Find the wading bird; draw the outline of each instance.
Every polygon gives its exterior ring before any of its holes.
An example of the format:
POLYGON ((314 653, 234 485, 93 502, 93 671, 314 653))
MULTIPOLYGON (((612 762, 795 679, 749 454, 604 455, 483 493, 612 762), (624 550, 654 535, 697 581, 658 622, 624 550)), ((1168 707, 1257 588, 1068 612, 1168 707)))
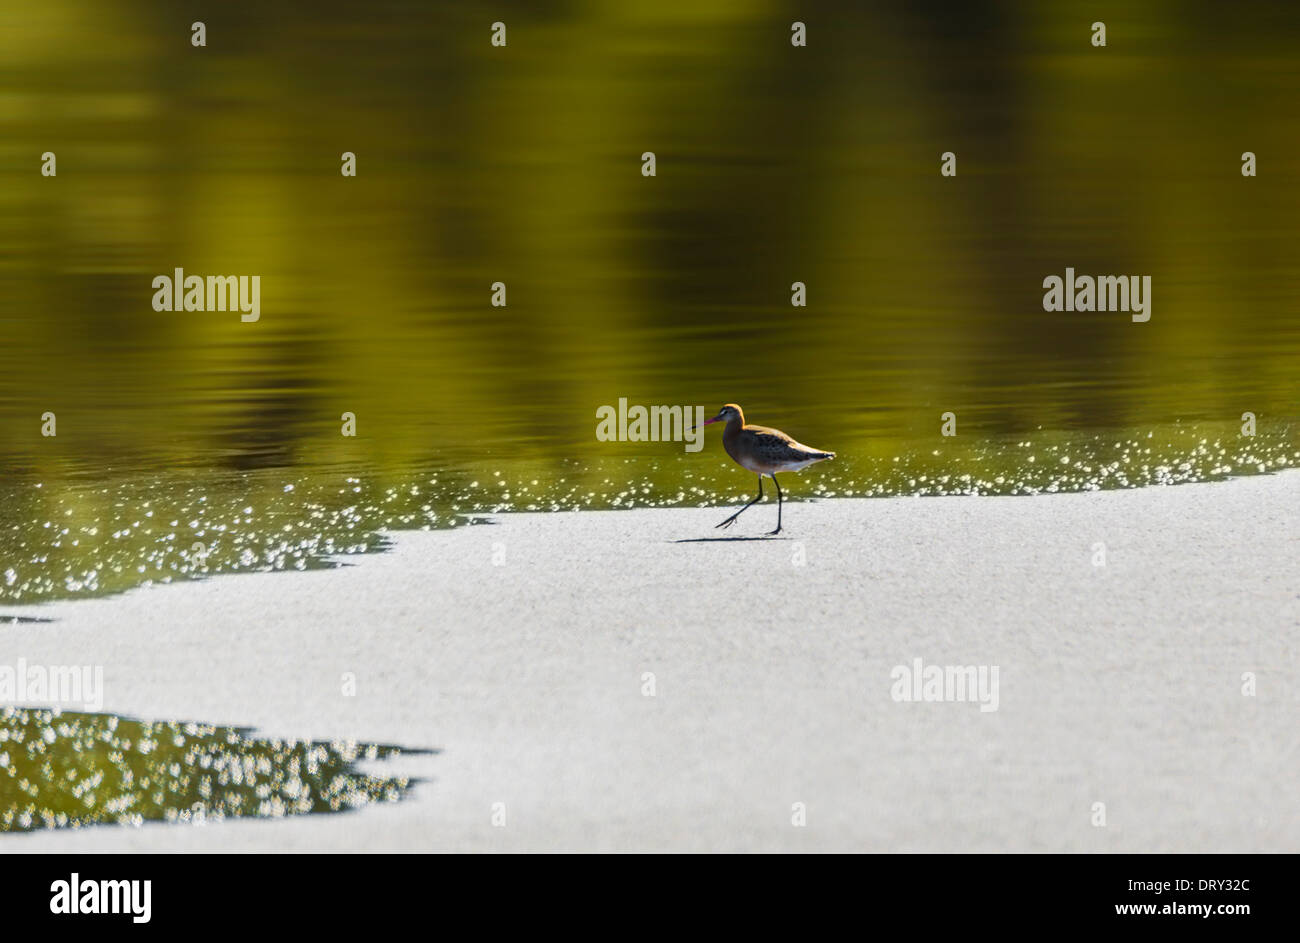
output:
POLYGON ((772 477, 778 493, 778 520, 776 529, 770 534, 778 534, 781 530, 782 493, 776 478, 776 473, 797 471, 817 462, 835 457, 836 453, 817 450, 800 443, 782 431, 757 425, 747 425, 741 407, 735 404, 725 404, 716 416, 704 421, 703 425, 726 421, 722 444, 729 456, 738 464, 747 470, 758 475, 759 486, 758 495, 738 511, 715 527, 726 528, 745 510, 763 498, 763 475, 772 477))

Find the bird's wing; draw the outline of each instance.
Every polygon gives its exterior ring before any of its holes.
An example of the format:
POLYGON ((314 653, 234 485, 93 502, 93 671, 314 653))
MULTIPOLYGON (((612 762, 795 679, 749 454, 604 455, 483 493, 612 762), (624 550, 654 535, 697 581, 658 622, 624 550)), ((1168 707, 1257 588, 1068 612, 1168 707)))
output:
POLYGON ((779 430, 758 426, 748 426, 745 431, 751 434, 754 453, 763 460, 772 461, 782 461, 797 457, 803 454, 824 454, 819 451, 801 444, 785 433, 779 430))

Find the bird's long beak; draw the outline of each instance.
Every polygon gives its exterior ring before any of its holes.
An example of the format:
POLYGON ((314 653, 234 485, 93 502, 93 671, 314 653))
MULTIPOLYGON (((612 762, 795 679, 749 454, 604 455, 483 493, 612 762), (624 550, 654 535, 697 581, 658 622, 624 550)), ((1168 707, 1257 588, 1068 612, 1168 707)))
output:
POLYGON ((705 420, 697 426, 692 426, 691 431, 700 426, 706 426, 713 423, 718 422, 721 418, 721 412, 719 414, 709 419, 705 420))

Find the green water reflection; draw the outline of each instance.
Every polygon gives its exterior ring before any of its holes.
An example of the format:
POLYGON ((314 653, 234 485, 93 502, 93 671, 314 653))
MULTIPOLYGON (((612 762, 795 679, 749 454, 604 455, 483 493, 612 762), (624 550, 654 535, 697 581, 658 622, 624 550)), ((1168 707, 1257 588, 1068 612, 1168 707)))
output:
POLYGON ((110 823, 135 825, 158 820, 200 825, 234 816, 272 817, 344 811, 383 801, 398 801, 412 785, 407 777, 373 777, 357 770, 358 762, 387 759, 405 752, 393 747, 340 742, 329 743, 255 738, 245 729, 176 722, 143 722, 106 715, 0 707, 0 831, 22 831, 110 823))
POLYGON ((450 526, 482 510, 727 503, 754 487, 710 442, 699 456, 672 445, 597 442, 594 411, 603 404, 743 404, 752 421, 776 426, 841 457, 793 480, 792 496, 1030 492, 1206 480, 1295 466, 1300 444, 1296 381, 1300 342, 1300 126, 1287 118, 1300 96, 1300 7, 1254 1, 1218 9, 1157 4, 1114 13, 1105 50, 1090 46, 1095 3, 779 3, 723 0, 469 4, 301 2, 221 5, 206 12, 208 47, 189 45, 189 22, 161 0, 51 1, 0 14, 0 466, 0 601, 38 600, 226 571, 321 566, 334 555, 378 548, 382 528, 450 526), (1043 278, 1070 266, 1082 273, 1151 275, 1152 317, 1042 310, 1043 278), (244 324, 235 313, 153 311, 151 278, 180 266, 192 274, 261 276, 261 320, 244 324), (808 21, 809 47, 790 47, 789 23, 808 21), (508 23, 509 46, 490 46, 490 21, 508 23), (1240 154, 1259 155, 1259 177, 1241 177, 1240 154), (958 438, 938 436, 943 412, 957 414, 958 438), (808 307, 790 307, 792 282, 807 283, 808 307), (358 177, 339 175, 342 152, 357 154, 358 177), (958 154, 958 176, 939 176, 943 152, 958 154), (655 150, 659 175, 642 177, 640 155, 655 150), (58 154, 58 176, 39 175, 43 152, 58 154), (1259 436, 1241 436, 1242 413, 1259 417, 1259 436), (357 437, 340 436, 342 413, 357 415, 357 437), (508 285, 507 307, 490 306, 495 281, 508 285), (40 435, 45 412, 57 415, 57 437, 40 435))

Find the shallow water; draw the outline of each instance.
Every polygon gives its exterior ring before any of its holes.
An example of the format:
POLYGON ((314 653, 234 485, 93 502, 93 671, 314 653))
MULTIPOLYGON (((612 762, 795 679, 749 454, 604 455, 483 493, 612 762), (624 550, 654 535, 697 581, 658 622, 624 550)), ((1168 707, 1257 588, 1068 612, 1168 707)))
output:
MULTIPOLYGON (((49 486, 39 481, 10 487, 4 504, 8 551, 0 575, 0 601, 16 603, 111 593, 144 584, 238 572, 327 567, 346 555, 383 549, 391 530, 465 526, 484 513, 675 506, 725 506, 749 498, 756 480, 731 463, 715 440, 703 454, 507 463, 477 467, 361 474, 337 469, 252 471, 217 475, 161 473, 49 486)), ((852 452, 798 475, 782 475, 787 499, 916 495, 1020 495, 1167 485, 1278 471, 1300 466, 1300 450, 1291 427, 1263 428, 1253 437, 1242 437, 1234 423, 1214 429, 1198 423, 1140 435, 1036 432, 1030 436, 935 440, 897 454, 852 452)))
POLYGON ((399 800, 411 786, 410 778, 370 776, 358 770, 358 762, 388 759, 404 752, 394 747, 353 743, 259 739, 245 729, 176 722, 143 722, 111 715, 2 707, 0 711, 0 832, 56 828, 77 828, 98 824, 140 825, 150 820, 201 825, 233 817, 273 817, 346 811, 377 802, 399 800))

